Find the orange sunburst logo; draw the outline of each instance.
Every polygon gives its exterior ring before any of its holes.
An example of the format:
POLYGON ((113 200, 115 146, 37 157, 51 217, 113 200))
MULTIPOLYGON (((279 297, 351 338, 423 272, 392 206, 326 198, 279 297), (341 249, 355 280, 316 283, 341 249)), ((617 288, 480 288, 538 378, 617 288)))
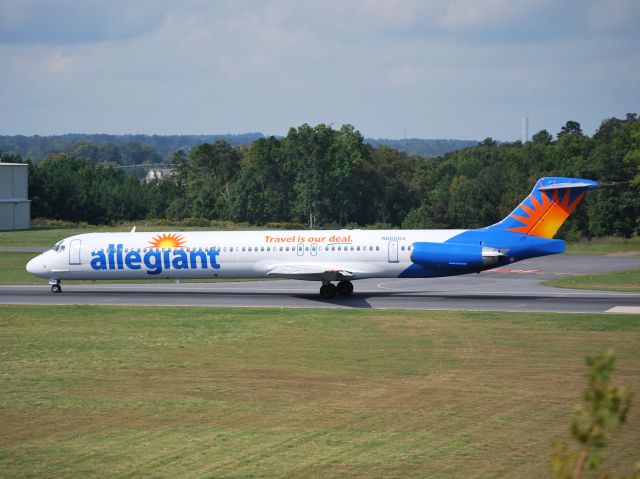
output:
POLYGON ((520 206, 522 214, 513 214, 510 216, 524 225, 522 226, 508 229, 508 231, 523 233, 529 235, 548 238, 553 238, 560 227, 582 199, 586 195, 584 191, 577 196, 571 203, 570 200, 570 190, 566 190, 559 201, 558 190, 553 190, 553 197, 544 191, 540 192, 540 200, 531 194, 520 206))
POLYGON ((185 240, 183 236, 179 234, 175 233, 162 233, 164 234, 159 234, 152 238, 149 244, 150 247, 163 248, 181 248, 185 245, 185 240))

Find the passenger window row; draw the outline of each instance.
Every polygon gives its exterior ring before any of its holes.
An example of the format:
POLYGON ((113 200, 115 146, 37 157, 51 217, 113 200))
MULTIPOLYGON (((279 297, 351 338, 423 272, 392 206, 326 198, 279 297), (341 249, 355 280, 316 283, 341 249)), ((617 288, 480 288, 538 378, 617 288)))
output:
MULTIPOLYGON (((211 247, 194 247, 178 248, 187 251, 200 251, 237 252, 297 252, 298 248, 294 246, 275 246, 237 247, 221 247, 213 246, 211 247)), ((354 251, 358 252, 375 251, 380 251, 380 246, 373 246, 335 245, 325 246, 321 245, 317 247, 317 251, 354 251)), ((160 251, 166 251, 174 248, 124 248, 123 252, 137 252, 160 251)), ((64 245, 55 244, 53 248, 56 252, 64 250, 64 245)), ((412 246, 407 246, 401 245, 401 251, 411 251, 412 246)), ((108 248, 102 248, 94 251, 108 252, 108 248)), ((310 251, 309 245, 305 245, 304 249, 306 252, 310 251)))

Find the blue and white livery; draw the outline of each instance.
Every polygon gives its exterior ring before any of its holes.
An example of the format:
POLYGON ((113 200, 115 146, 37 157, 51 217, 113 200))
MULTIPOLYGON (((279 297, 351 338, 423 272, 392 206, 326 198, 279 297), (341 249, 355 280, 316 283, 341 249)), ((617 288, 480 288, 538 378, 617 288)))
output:
POLYGON ((321 281, 320 295, 326 298, 353 293, 353 280, 368 278, 406 277, 423 278, 448 276, 479 272, 525 259, 564 252, 564 241, 552 238, 589 189, 598 187, 595 181, 573 178, 549 177, 538 180, 531 194, 509 215, 499 223, 485 228, 466 230, 334 230, 169 232, 90 233, 68 237, 55 244, 52 249, 29 261, 26 271, 49 280, 53 292, 62 292, 60 282, 64 280, 99 280, 169 278, 253 278, 274 277, 321 281))

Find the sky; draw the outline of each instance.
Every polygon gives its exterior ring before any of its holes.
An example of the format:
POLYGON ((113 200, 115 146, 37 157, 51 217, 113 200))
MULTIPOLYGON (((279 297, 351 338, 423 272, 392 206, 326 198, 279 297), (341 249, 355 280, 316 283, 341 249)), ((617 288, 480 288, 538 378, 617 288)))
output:
POLYGON ((144 134, 216 134, 258 132, 280 135, 302 124, 352 125, 368 138, 445 138, 519 140, 522 115, 528 116, 530 136, 543 128, 555 135, 568 120, 580 122, 585 133, 592 135, 604 119, 640 110, 640 0, 180 0, 0 0, 0 135, 43 135, 73 133, 144 134))

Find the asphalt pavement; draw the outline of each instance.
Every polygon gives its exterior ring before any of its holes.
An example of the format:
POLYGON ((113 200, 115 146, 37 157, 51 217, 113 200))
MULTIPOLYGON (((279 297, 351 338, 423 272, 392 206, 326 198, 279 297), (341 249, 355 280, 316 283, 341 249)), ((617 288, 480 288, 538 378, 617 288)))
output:
POLYGON ((479 274, 433 279, 373 279, 354 281, 354 295, 327 300, 320 298, 318 291, 321 283, 290 280, 163 284, 154 283, 126 284, 94 282, 63 284, 63 294, 53 294, 44 280, 42 285, 0 285, 0 304, 46 304, 143 305, 229 307, 344 308, 513 311, 578 312, 617 312, 640 313, 640 294, 556 288, 542 285, 542 281, 568 275, 603 272, 640 267, 640 255, 614 255, 596 256, 562 255, 529 260, 479 274))

